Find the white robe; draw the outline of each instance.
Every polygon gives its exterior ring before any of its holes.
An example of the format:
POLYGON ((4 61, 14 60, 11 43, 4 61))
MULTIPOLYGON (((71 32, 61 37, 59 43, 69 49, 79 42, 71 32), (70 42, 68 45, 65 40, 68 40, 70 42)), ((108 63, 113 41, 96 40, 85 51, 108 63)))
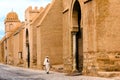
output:
POLYGON ((46 72, 49 72, 50 68, 50 65, 48 57, 47 59, 46 57, 43 64, 45 65, 45 68, 46 72))

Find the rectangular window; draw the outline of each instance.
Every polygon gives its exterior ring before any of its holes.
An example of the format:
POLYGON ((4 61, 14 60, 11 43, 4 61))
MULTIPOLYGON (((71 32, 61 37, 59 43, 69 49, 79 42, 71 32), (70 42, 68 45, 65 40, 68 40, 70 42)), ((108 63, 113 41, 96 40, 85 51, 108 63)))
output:
POLYGON ((21 59, 22 59, 22 52, 18 52, 18 58, 21 59))

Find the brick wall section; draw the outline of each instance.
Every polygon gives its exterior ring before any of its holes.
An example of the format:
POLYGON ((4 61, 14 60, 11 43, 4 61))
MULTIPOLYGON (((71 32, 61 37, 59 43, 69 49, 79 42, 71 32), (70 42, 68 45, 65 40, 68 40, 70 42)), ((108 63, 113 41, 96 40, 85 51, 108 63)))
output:
POLYGON ((14 64, 16 67, 19 61, 18 57, 19 47, 19 34, 14 34, 13 38, 14 36, 14 56, 15 62, 14 60, 14 64), (17 43, 17 44, 16 45, 16 43, 17 43))
POLYGON ((97 18, 97 27, 96 25, 97 29, 98 45, 98 50, 107 51, 120 51, 119 49, 120 47, 119 45, 120 41, 120 36, 119 38, 120 34, 120 22, 119 24, 120 18, 119 19, 120 15, 119 13, 120 9, 120 4, 119 6, 120 1, 116 0, 108 0, 104 1, 98 0, 98 1, 96 0, 97 8, 97 15, 98 13, 97 18))
MULTIPOLYGON (((120 66, 120 65, 118 65, 120 60, 120 58, 116 58, 117 55, 120 54, 120 49, 119 51, 120 45, 119 46, 120 40, 120 26, 119 28, 120 24, 119 22, 120 20, 120 13, 119 15, 120 9, 120 4, 119 6, 120 1, 116 0, 104 0, 106 1, 99 0, 95 0, 96 2, 96 24, 97 40, 97 49, 99 53, 98 55, 100 56, 104 55, 108 57, 108 59, 107 57, 108 61, 107 64, 104 60, 102 63, 104 65, 100 66, 99 66, 101 70, 102 67, 102 70, 112 70, 116 69, 116 70, 119 68, 116 68, 115 65, 120 66), (109 67, 107 66, 108 64, 109 66, 109 67), (112 67, 110 66, 114 66, 114 67, 112 67)), ((101 65, 100 62, 99 65, 101 65)))
POLYGON ((70 72, 72 69, 72 55, 71 48, 72 50, 71 45, 71 34, 70 30, 71 26, 71 21, 70 23, 71 19, 70 15, 70 11, 69 7, 71 7, 71 5, 70 5, 72 2, 72 0, 68 0, 70 1, 67 0, 65 1, 63 1, 63 9, 64 7, 63 11, 67 10, 68 9, 68 11, 66 11, 63 15, 63 56, 64 68, 65 72, 70 72))
POLYGON ((39 39, 40 37, 40 43, 41 44, 37 47, 42 49, 37 49, 42 51, 37 51, 39 52, 38 54, 42 56, 40 57, 42 62, 40 64, 42 65, 43 63, 43 59, 44 61, 45 56, 49 56, 50 58, 51 64, 56 65, 54 64, 58 65, 56 64, 62 64, 63 62, 63 58, 62 53, 63 55, 62 48, 63 45, 62 44, 63 39, 62 41, 62 1, 60 0, 53 0, 53 3, 50 5, 48 13, 47 11, 44 16, 45 16, 42 21, 39 27, 38 28, 40 36, 41 37, 38 36, 39 39))
POLYGON ((0 45, 0 62, 3 63, 4 63, 4 56, 5 58, 4 53, 4 43, 3 41, 0 45))
MULTIPOLYGON (((82 54, 84 58, 83 59, 83 69, 84 67, 83 71, 88 65, 88 64, 87 63, 91 64, 94 63, 94 59, 96 57, 92 56, 95 55, 96 47, 96 23, 95 19, 96 20, 95 14, 96 10, 95 12, 95 6, 96 6, 94 1, 91 1, 85 4, 83 3, 87 0, 78 0, 80 5, 81 11, 81 20, 80 24, 82 29, 83 27, 83 44, 82 42, 83 48, 83 52, 82 54), (90 57, 94 58, 92 59, 93 60, 88 60, 92 62, 86 62, 88 61, 87 54, 91 55, 90 57)), ((67 12, 63 13, 63 28, 64 26, 63 31, 63 50, 64 64, 64 68, 65 72, 69 72, 72 71, 73 62, 72 58, 73 60, 72 54, 73 56, 72 49, 72 39, 71 28, 73 27, 72 22, 72 17, 73 7, 75 0, 71 0, 67 1, 68 0, 64 1, 63 0, 63 4, 64 10, 62 10, 67 12)), ((78 61, 81 62, 81 60, 78 61)), ((93 66, 91 65, 89 65, 89 66, 93 66)), ((80 52, 79 55, 81 54, 80 52)))

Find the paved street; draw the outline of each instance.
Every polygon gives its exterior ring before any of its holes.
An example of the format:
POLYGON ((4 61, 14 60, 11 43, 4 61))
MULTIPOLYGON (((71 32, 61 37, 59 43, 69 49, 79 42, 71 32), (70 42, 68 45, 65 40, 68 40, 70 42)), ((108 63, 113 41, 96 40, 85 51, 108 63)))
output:
POLYGON ((0 64, 0 80, 120 80, 118 79, 103 78, 94 77, 86 76, 80 76, 82 75, 78 76, 65 76, 65 74, 64 73, 50 72, 50 74, 45 74, 45 72, 43 71, 38 70, 34 70, 22 68, 14 67, 6 65, 0 64))

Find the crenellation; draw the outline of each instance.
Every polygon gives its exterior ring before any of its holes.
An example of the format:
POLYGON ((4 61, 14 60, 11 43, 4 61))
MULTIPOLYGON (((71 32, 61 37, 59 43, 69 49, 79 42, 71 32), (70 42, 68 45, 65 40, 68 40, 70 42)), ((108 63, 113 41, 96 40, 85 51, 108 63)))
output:
POLYGON ((30 10, 29 9, 29 13, 39 13, 39 11, 38 7, 35 7, 30 10))
POLYGON ((43 7, 40 7, 39 11, 41 12, 45 9, 43 7))

